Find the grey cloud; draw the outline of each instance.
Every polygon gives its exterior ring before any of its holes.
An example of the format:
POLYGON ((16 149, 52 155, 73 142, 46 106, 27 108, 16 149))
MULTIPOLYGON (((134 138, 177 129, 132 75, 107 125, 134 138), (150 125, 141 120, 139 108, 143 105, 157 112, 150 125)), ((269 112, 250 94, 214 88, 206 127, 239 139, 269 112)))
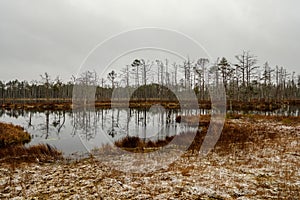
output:
POLYGON ((128 29, 146 26, 151 26, 174 29, 191 36, 204 45, 213 57, 225 56, 234 61, 234 55, 238 54, 243 50, 248 50, 257 55, 261 65, 264 61, 269 61, 272 66, 277 65, 284 66, 291 71, 300 72, 297 59, 300 48, 299 38, 300 32, 300 16, 298 12, 300 1, 267 0, 263 1, 234 0, 220 1, 216 0, 186 1, 182 0, 150 1, 133 0, 89 1, 46 0, 42 1, 31 0, 27 1, 3 0, 0 4, 0 58, 1 80, 8 80, 14 78, 31 80, 39 78, 39 75, 47 71, 53 76, 59 75, 66 80, 76 72, 83 59, 94 46, 112 35, 128 29))

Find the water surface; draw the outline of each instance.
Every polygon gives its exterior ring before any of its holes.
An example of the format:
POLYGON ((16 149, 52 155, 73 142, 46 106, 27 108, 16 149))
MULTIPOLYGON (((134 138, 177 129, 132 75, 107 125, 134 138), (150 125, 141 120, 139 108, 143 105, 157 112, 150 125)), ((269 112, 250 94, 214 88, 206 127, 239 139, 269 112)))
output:
MULTIPOLYGON (((115 141, 126 136, 137 136, 146 140, 154 140, 163 139, 167 136, 171 136, 182 132, 191 131, 196 131, 199 127, 192 127, 185 124, 179 124, 175 122, 176 116, 181 115, 209 114, 211 110, 178 110, 174 109, 166 110, 160 107, 154 107, 149 110, 143 109, 112 109, 82 110, 77 112, 65 111, 49 111, 37 112, 21 110, 0 110, 0 121, 23 126, 25 130, 31 134, 32 138, 31 142, 26 145, 32 145, 42 143, 47 143, 54 146, 60 150, 66 155, 77 153, 81 154, 85 153, 94 148, 100 147, 105 144, 111 144, 115 141)), ((272 112, 252 111, 233 111, 234 113, 251 114, 273 115, 296 116, 300 116, 299 108, 296 106, 288 106, 272 112)))

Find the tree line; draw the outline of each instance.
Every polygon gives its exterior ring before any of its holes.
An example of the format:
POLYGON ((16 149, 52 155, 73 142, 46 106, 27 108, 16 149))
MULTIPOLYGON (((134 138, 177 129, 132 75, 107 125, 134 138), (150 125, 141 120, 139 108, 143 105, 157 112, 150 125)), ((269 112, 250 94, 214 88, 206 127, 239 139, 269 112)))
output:
MULTIPOLYGON (((290 72, 283 67, 279 66, 270 66, 268 61, 261 65, 258 64, 257 57, 248 51, 244 51, 240 54, 235 56, 235 60, 229 61, 224 57, 211 61, 206 58, 201 58, 194 60, 188 59, 181 62, 171 62, 167 59, 163 60, 156 60, 152 61, 143 59, 136 59, 118 71, 114 70, 108 72, 106 76, 101 77, 94 71, 88 71, 81 73, 79 77, 71 76, 70 81, 64 82, 58 77, 52 79, 48 72, 40 76, 40 80, 30 81, 32 82, 25 81, 13 80, 6 82, 0 80, 0 96, 2 103, 7 102, 14 103, 19 101, 26 102, 38 101, 42 100, 51 102, 62 101, 68 101, 72 98, 74 86, 81 86, 79 85, 91 86, 95 88, 95 99, 99 101, 109 101, 114 91, 119 90, 132 91, 132 98, 139 100, 147 99, 151 98, 156 99, 172 99, 176 98, 172 92, 181 93, 187 90, 193 90, 199 100, 210 100, 209 90, 209 86, 223 84, 227 95, 228 100, 242 101, 245 102, 255 100, 272 101, 297 100, 300 96, 300 75, 294 72, 290 72)), ((118 92, 119 98, 122 98, 122 94, 127 94, 124 92, 118 92)))

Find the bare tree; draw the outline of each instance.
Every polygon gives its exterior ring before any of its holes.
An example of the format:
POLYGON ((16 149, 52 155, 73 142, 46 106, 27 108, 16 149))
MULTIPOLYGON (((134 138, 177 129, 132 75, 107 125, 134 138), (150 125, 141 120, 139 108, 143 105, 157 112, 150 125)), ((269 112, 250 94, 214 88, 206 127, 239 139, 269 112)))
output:
POLYGON ((178 70, 178 66, 175 61, 172 65, 174 69, 173 78, 174 82, 173 80, 172 82, 176 89, 177 91, 178 80, 177 82, 178 70))
POLYGON ((77 78, 75 86, 76 86, 73 90, 73 102, 77 104, 81 104, 85 106, 88 105, 93 105, 94 101, 95 103, 95 98, 97 82, 97 76, 95 72, 87 71, 86 71, 82 73, 79 78, 77 78))
POLYGON ((130 70, 129 65, 125 65, 127 66, 121 70, 121 76, 124 81, 125 79, 125 83, 126 87, 129 87, 130 83, 129 84, 130 78, 130 70))
POLYGON ((205 58, 201 58, 197 60, 197 65, 196 65, 197 70, 196 70, 198 77, 198 84, 201 89, 200 88, 201 98, 203 101, 205 97, 205 87, 206 71, 207 70, 206 66, 209 62, 209 59, 205 58))
POLYGON ((45 88, 44 94, 45 94, 47 101, 49 101, 50 94, 49 93, 51 85, 51 80, 50 76, 46 71, 43 77, 43 75, 40 75, 42 79, 42 83, 44 84, 45 88))
POLYGON ((140 59, 140 64, 142 68, 142 73, 143 85, 146 86, 147 84, 148 78, 148 74, 151 70, 151 68, 153 64, 154 63, 150 63, 149 59, 148 61, 143 60, 145 59, 140 59))
POLYGON ((260 67, 258 66, 256 66, 257 60, 255 56, 250 54, 249 51, 245 52, 244 50, 243 53, 240 55, 235 56, 238 61, 238 63, 234 65, 237 66, 240 71, 242 75, 242 88, 241 92, 243 92, 244 101, 246 99, 250 100, 250 94, 252 89, 251 84, 252 78, 254 74, 256 69, 260 67))

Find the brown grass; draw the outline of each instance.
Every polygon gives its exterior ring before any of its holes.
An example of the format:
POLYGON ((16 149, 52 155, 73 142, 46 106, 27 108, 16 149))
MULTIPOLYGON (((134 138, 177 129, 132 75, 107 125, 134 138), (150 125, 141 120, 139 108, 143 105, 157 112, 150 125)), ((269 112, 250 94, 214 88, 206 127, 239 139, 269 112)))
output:
MULTIPOLYGON (((222 132, 215 146, 215 151, 222 154, 225 153, 232 153, 233 150, 232 147, 233 144, 239 150, 245 150, 249 145, 247 144, 255 144, 255 143, 259 144, 265 140, 274 140, 280 133, 270 130, 265 126, 260 126, 252 125, 249 123, 237 123, 226 121, 222 130, 222 132)), ((207 134, 208 127, 204 127, 201 132, 197 132, 193 142, 188 149, 193 152, 198 152, 203 142, 204 138, 207 134)), ((184 134, 181 134, 182 136, 192 134, 188 132, 184 134)))
POLYGON ((167 136, 164 140, 150 141, 145 141, 136 136, 127 136, 115 142, 115 144, 116 146, 128 151, 133 152, 143 153, 144 152, 149 152, 149 148, 153 148, 153 151, 158 148, 165 146, 170 142, 171 142, 174 137, 175 136, 167 136))
MULTIPOLYGON (((228 115, 220 136, 215 147, 215 151, 222 153, 220 154, 233 152, 233 150, 247 150, 248 147, 255 144, 261 144, 264 140, 273 141, 281 135, 277 132, 264 125, 257 125, 257 122, 274 122, 285 125, 289 125, 291 126, 300 124, 300 118, 298 117, 265 116, 259 115, 243 115, 231 114, 228 115), (237 122, 233 121, 234 119, 242 120, 237 122), (234 149, 231 147, 234 146, 234 149)), ((210 120, 210 115, 203 116, 178 116, 176 120, 179 122, 184 122, 188 124, 197 124, 197 122, 201 125, 202 131, 192 132, 184 132, 175 137, 174 135, 163 140, 153 141, 145 141, 137 137, 126 137, 115 142, 115 145, 130 151, 141 152, 145 152, 145 149, 163 147, 171 142, 176 145, 183 146, 189 145, 188 150, 193 153, 199 151, 207 132, 210 120)))
POLYGON ((247 114, 240 114, 228 113, 226 116, 227 119, 245 119, 250 120, 253 122, 259 122, 263 121, 268 122, 277 122, 288 125, 292 125, 292 126, 296 125, 300 125, 300 117, 292 116, 276 116, 278 115, 270 116, 265 115, 247 114))
MULTIPOLYGON (((165 146, 171 142, 176 145, 180 146, 184 146, 189 145, 188 150, 195 152, 199 151, 203 141, 208 129, 207 127, 203 127, 201 133, 200 131, 194 132, 183 132, 176 136, 167 137, 163 140, 153 141, 148 141, 144 142, 143 140, 138 137, 134 136, 129 136, 121 139, 115 142, 115 145, 126 150, 137 152, 144 152, 148 148, 156 148, 165 146)), ((218 141, 217 145, 225 149, 229 148, 230 144, 235 143, 235 144, 249 142, 252 131, 251 127, 235 124, 230 123, 226 122, 221 135, 218 141)))
POLYGON ((0 161, 8 163, 15 162, 37 162, 35 161, 43 162, 52 160, 61 159, 63 154, 53 147, 47 144, 41 144, 29 147, 25 147, 24 144, 30 142, 31 138, 29 133, 25 132, 23 127, 10 124, 0 123, 0 161))
POLYGON ((19 145, 3 148, 0 149, 0 158, 1 162, 11 163, 12 162, 47 162, 62 159, 62 153, 55 148, 47 144, 38 144, 40 145, 29 146, 31 147, 26 147, 23 145, 19 145))
MULTIPOLYGON (((5 109, 14 109, 37 110, 72 110, 72 98, 52 98, 22 99, 10 99, 6 98, 5 100, 0 98, 3 102, 0 106, 5 109)), ((284 105, 300 105, 300 100, 288 100, 284 102, 267 102, 263 100, 253 100, 249 102, 237 101, 233 100, 231 103, 233 109, 236 110, 243 110, 248 111, 252 110, 265 111, 272 111, 280 108, 284 105)), ((181 106, 177 100, 175 96, 171 98, 162 98, 164 99, 156 98, 146 98, 146 100, 143 98, 134 98, 130 99, 129 104, 130 108, 148 108, 155 104, 159 104, 167 108, 179 109, 181 106)), ((111 108, 111 98, 106 98, 104 99, 99 99, 95 101, 95 108, 111 108)), ((211 100, 199 100, 198 102, 199 108, 206 109, 211 109, 211 100)), ((128 99, 120 99, 116 103, 119 107, 128 106, 128 99)), ((230 103, 227 101, 227 109, 231 108, 229 107, 230 103)), ((189 104, 188 100, 183 104, 189 104)))
POLYGON ((29 134, 30 133, 25 132, 23 128, 21 126, 17 126, 10 124, 0 123, 0 148, 7 147, 12 145, 16 145, 28 143, 29 142, 31 138, 29 134))

